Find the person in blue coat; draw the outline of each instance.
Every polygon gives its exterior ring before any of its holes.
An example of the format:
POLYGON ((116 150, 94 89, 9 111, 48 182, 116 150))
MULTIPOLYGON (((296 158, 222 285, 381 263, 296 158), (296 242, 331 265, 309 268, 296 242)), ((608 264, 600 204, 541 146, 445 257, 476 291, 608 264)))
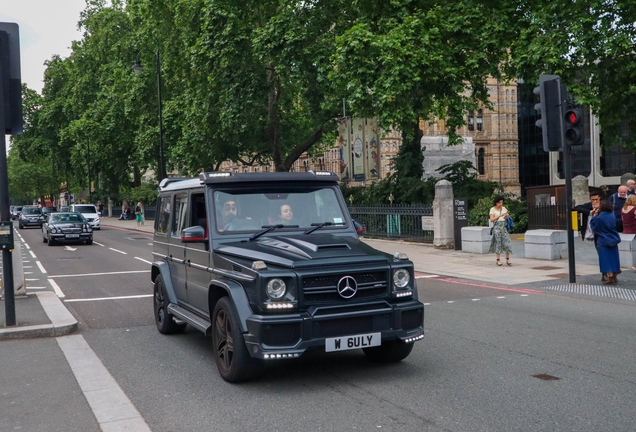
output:
POLYGON ((594 212, 594 216, 590 221, 590 226, 592 230, 597 237, 597 247, 599 258, 600 271, 607 274, 607 279, 603 284, 618 284, 617 275, 621 272, 618 245, 621 240, 617 230, 612 204, 608 201, 603 200, 600 204, 598 210, 594 212))

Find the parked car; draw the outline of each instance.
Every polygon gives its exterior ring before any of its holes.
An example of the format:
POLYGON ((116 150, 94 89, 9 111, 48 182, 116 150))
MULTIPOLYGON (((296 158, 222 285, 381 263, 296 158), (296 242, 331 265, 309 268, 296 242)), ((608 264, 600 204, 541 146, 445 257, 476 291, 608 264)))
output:
POLYGON ((93 230, 100 230, 100 225, 101 219, 98 213, 98 211, 95 205, 85 204, 72 204, 69 208, 69 212, 81 213, 89 224, 93 230))
POLYGON ((20 215, 18 219, 19 228, 23 229, 28 226, 36 226, 41 227, 44 221, 41 209, 35 206, 24 206, 20 215))
POLYGON ((14 207, 11 211, 11 219, 13 220, 17 220, 22 212, 23 206, 14 206, 14 207))
POLYGON ((338 185, 339 177, 332 172, 312 172, 298 173, 238 173, 222 172, 202 173, 196 179, 164 179, 160 184, 155 227, 151 279, 154 285, 154 308, 156 328, 162 334, 182 332, 187 324, 212 336, 213 355, 221 376, 228 382, 244 381, 258 375, 267 361, 300 357, 308 349, 324 349, 327 353, 362 348, 369 359, 379 362, 397 362, 409 356, 414 342, 424 338, 424 306, 418 299, 413 264, 404 253, 389 255, 374 249, 359 240, 356 225, 350 216, 338 185))
POLYGON ((84 242, 88 245, 92 245, 93 241, 93 235, 92 228, 81 213, 50 213, 42 227, 43 242, 51 246, 58 242, 62 243, 79 242, 84 242))

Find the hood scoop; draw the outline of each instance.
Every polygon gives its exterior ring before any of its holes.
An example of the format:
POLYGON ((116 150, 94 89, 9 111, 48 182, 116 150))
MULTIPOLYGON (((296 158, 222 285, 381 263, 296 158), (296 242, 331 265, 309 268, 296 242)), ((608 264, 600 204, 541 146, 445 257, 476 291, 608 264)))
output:
POLYGON ((298 255, 308 259, 312 259, 312 257, 308 254, 294 245, 272 238, 266 238, 258 240, 257 244, 264 246, 271 247, 298 255))
POLYGON ((348 250, 352 248, 346 243, 328 243, 316 244, 306 241, 287 237, 283 239, 294 243, 300 246, 308 249, 314 252, 317 252, 327 250, 348 250))

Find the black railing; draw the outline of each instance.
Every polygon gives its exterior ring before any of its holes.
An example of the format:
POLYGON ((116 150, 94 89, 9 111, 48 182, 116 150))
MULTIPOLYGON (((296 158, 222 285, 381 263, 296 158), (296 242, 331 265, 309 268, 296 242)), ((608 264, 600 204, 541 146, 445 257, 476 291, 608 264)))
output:
POLYGON ((543 205, 528 206, 528 230, 539 229, 567 230, 567 213, 565 204, 555 205, 543 205))
POLYGON ((352 217, 367 226, 365 236, 371 238, 382 238, 421 242, 432 243, 434 238, 433 231, 427 231, 423 230, 422 217, 429 217, 433 215, 433 206, 425 205, 349 205, 349 210, 352 217))

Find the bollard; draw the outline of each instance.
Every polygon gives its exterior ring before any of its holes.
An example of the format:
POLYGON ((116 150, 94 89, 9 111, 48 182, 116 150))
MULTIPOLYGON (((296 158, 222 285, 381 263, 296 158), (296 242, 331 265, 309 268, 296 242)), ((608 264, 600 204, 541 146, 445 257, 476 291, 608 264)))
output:
POLYGON ((449 249, 454 249, 454 235, 453 194, 452 183, 446 180, 439 180, 435 186, 435 198, 433 203, 434 239, 434 246, 438 248, 449 249))

